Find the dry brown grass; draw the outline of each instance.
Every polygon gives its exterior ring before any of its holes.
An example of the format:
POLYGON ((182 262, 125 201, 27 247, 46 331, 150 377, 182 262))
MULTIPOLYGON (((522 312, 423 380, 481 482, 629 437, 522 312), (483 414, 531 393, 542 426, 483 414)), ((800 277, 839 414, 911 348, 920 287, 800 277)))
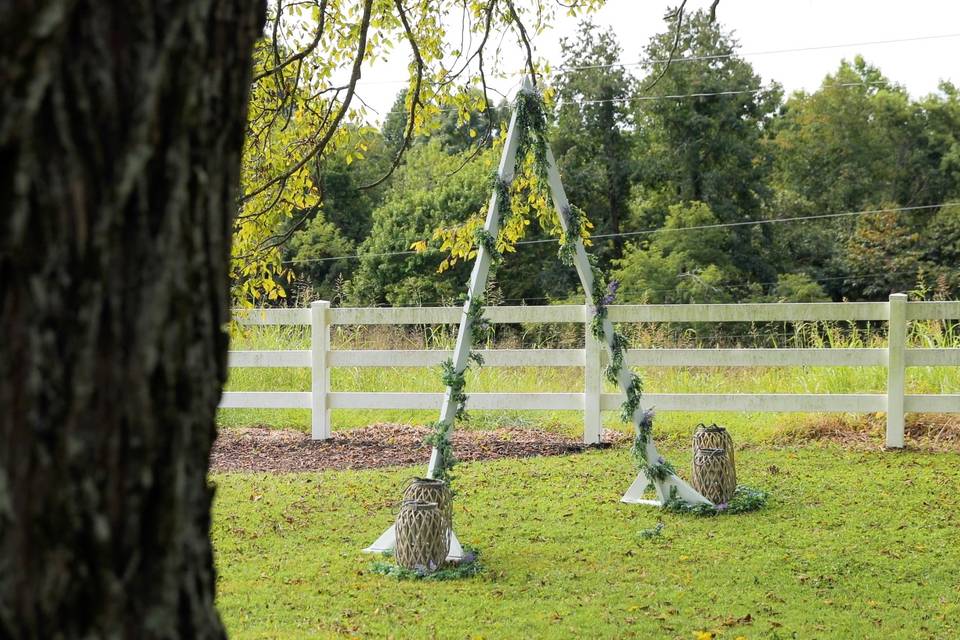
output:
MULTIPOLYGON (((863 415, 833 414, 812 416, 794 428, 779 435, 775 440, 779 444, 817 442, 828 442, 856 448, 880 448, 884 447, 885 413, 863 415)), ((960 451, 960 416, 952 414, 909 414, 906 419, 905 432, 907 448, 915 450, 944 451, 960 451)))

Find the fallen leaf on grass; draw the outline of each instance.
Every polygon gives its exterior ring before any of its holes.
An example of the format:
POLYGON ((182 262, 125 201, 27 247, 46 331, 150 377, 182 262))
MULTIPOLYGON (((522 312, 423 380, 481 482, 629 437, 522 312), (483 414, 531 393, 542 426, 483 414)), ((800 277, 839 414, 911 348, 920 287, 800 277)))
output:
POLYGON ((749 624, 753 622, 752 615, 749 613, 739 618, 728 617, 722 624, 727 627, 749 624))

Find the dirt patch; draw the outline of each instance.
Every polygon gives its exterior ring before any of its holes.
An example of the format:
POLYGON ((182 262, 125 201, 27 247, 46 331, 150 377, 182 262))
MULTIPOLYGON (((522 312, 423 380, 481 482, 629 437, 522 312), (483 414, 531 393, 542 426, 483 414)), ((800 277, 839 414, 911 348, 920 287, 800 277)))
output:
MULTIPOLYGON (((360 469, 428 463, 431 449, 423 442, 429 432, 428 427, 392 424, 376 424, 369 427, 334 433, 330 440, 313 442, 307 434, 296 431, 255 427, 251 428, 222 430, 214 445, 211 457, 211 471, 283 472, 312 471, 330 469, 360 469)), ((577 439, 542 430, 526 428, 502 428, 488 431, 456 431, 452 438, 456 457, 461 461, 468 461, 577 453, 589 448, 577 439)), ((627 440, 624 433, 603 430, 601 447, 627 440)))
MULTIPOLYGON (((796 429, 784 434, 780 440, 792 442, 828 441, 852 448, 883 448, 885 439, 886 419, 884 414, 869 414, 864 416, 824 415, 813 418, 796 429)), ((960 451, 960 416, 949 414, 909 414, 905 422, 905 440, 908 449, 938 451, 960 451)))

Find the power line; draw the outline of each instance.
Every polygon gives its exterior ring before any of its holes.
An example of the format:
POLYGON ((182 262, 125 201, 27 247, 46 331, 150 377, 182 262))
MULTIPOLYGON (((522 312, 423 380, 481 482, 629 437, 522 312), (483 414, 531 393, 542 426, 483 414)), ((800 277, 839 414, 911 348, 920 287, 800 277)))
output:
POLYGON ((870 46, 953 38, 960 37, 960 33, 951 33, 882 40, 835 44, 749 52, 733 52, 725 54, 680 57, 669 59, 645 59, 634 62, 591 65, 561 66, 556 69, 561 71, 574 70, 586 70, 619 67, 641 66, 667 63, 705 61, 730 58, 738 56, 757 56, 804 52, 854 47, 870 46))
MULTIPOLYGON (((810 277, 811 282, 824 283, 840 281, 877 281, 893 275, 903 275, 916 273, 916 270, 904 270, 900 271, 889 271, 878 273, 817 278, 810 277)), ((733 291, 743 289, 752 285, 761 286, 771 286, 779 284, 779 280, 764 282, 747 282, 743 284, 724 284, 710 285, 709 288, 733 291)), ((525 296, 517 298, 503 298, 503 302, 549 301, 558 301, 563 300, 549 296, 525 296)), ((432 301, 406 305, 391 305, 408 307, 427 306, 448 306, 451 301, 432 301)), ((643 288, 643 292, 660 293, 671 293, 677 291, 677 287, 666 289, 643 288)), ((790 272, 780 275, 792 275, 790 272)))
MULTIPOLYGON (((770 90, 768 88, 758 88, 754 89, 740 89, 710 92, 702 92, 683 94, 638 96, 619 98, 591 100, 583 100, 575 103, 579 105, 624 102, 635 102, 669 100, 747 94, 755 94, 770 90)), ((871 81, 840 83, 820 86, 824 89, 835 88, 846 88, 858 86, 880 86, 890 84, 889 81, 871 81)), ((389 111, 378 115, 409 115, 409 111, 389 111)), ((441 108, 438 112, 445 113, 460 111, 456 108, 441 108)))
MULTIPOLYGON (((593 235, 589 237, 593 239, 605 239, 619 237, 631 237, 662 232, 671 232, 690 231, 791 222, 805 221, 887 213, 913 212, 951 206, 959 206, 960 202, 946 202, 935 204, 878 209, 778 218, 760 219, 683 227, 660 227, 636 231, 593 235)), ((408 255, 441 253, 439 249, 428 249, 424 251, 407 250, 366 254, 355 254, 342 256, 283 261, 282 264, 292 265, 355 259, 408 255)), ((546 238, 544 239, 522 240, 515 243, 517 245, 552 243, 560 242, 558 238, 546 238)))
MULTIPOLYGON (((621 62, 605 64, 560 66, 554 68, 555 71, 574 71, 613 68, 617 67, 621 68, 659 64, 717 60, 738 57, 772 55, 818 51, 853 47, 872 46, 955 38, 960 37, 960 33, 951 33, 881 40, 834 44, 748 52, 732 52, 724 54, 679 57, 670 59, 645 59, 633 62, 621 62)), ((675 96, 654 96, 635 98, 635 100, 648 100, 725 95, 732 95, 736 93, 757 93, 761 89, 751 91, 745 90, 734 92, 725 92, 681 95, 675 96)), ((404 79, 386 79, 360 82, 358 86, 369 86, 389 84, 409 84, 410 78, 404 79)), ((505 78, 526 73, 526 70, 503 73, 501 77, 505 78)), ((404 114, 407 111, 389 111, 379 115, 404 114)), ((458 109, 452 108, 440 110, 452 112, 458 109)), ((848 83, 852 86, 859 83, 848 83)))
MULTIPOLYGON (((762 87, 755 89, 749 89, 669 95, 633 96, 634 97, 589 100, 583 100, 576 103, 581 105, 586 104, 597 104, 623 102, 633 102, 677 99, 699 97, 704 97, 761 93, 771 89, 762 87)), ((863 82, 853 82, 824 85, 820 88, 828 89, 833 88, 842 88, 858 86, 867 86, 888 85, 888 81, 865 81, 863 82)))
MULTIPOLYGON (((877 281, 893 275, 915 274, 917 270, 905 270, 901 271, 889 271, 878 273, 817 278, 810 277, 811 282, 824 283, 840 281, 865 281, 872 280, 877 281)), ((731 291, 743 289, 752 286, 773 286, 781 283, 777 281, 757 282, 752 281, 741 284, 712 284, 707 287, 713 289, 722 289, 731 291)), ((528 300, 546 301, 557 299, 549 296, 536 297, 504 298, 505 302, 518 302, 528 300)), ((671 293, 677 291, 677 287, 666 289, 657 289, 643 287, 643 292, 662 293, 671 293)), ((785 273, 779 275, 794 275, 791 273, 785 273)), ((431 304, 443 304, 439 302, 431 304)))
MULTIPOLYGON (((960 33, 948 33, 881 40, 854 42, 746 52, 732 52, 728 53, 656 59, 650 58, 629 62, 621 62, 591 65, 561 65, 553 68, 553 72, 601 69, 618 67, 623 68, 657 64, 707 61, 740 57, 774 55, 819 51, 855 47, 874 46, 956 38, 960 37, 960 33)), ((410 84, 410 77, 402 79, 379 79, 359 82, 357 86, 369 86, 391 84, 410 84)), ((506 78, 527 73, 527 69, 503 72, 498 77, 506 78)), ((496 77, 498 72, 494 71, 492 76, 496 77)))
POLYGON ((804 221, 886 213, 896 213, 926 210, 960 204, 960 202, 949 202, 930 205, 920 205, 901 207, 837 213, 756 220, 743 221, 686 227, 649 229, 640 231, 592 236, 597 238, 622 237, 650 234, 662 231, 666 232, 698 230, 768 224, 788 222, 804 221))

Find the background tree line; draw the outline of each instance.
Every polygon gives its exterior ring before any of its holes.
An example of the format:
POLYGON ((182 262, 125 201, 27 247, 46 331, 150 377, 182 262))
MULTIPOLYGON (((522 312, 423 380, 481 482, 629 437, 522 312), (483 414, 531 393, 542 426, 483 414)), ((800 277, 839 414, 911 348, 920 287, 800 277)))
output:
MULTIPOLYGON (((960 206, 934 206, 960 199, 960 95, 954 84, 943 82, 937 94, 915 99, 860 57, 840 64, 813 93, 798 92, 786 97, 776 82, 764 82, 740 55, 732 34, 701 11, 652 39, 646 48, 647 67, 618 66, 622 53, 614 35, 586 21, 576 36, 563 42, 565 57, 554 82, 552 143, 570 200, 584 209, 595 225, 593 251, 621 285, 621 300, 673 303, 745 301, 875 299, 919 284, 954 298, 960 291, 960 206), (871 213, 772 223, 768 221, 863 211, 871 213)), ((308 285, 312 295, 352 304, 438 304, 452 301, 462 290, 470 265, 461 263, 440 273, 441 252, 406 253, 414 242, 431 239, 434 229, 462 222, 482 208, 490 196, 489 176, 500 152, 496 140, 509 117, 509 105, 502 104, 491 119, 479 111, 440 113, 430 133, 417 136, 391 180, 371 190, 358 188, 383 172, 402 143, 406 119, 403 91, 380 129, 353 129, 351 140, 317 166, 322 196, 303 227, 291 235, 283 256, 291 269, 285 286, 308 285)), ((520 245, 497 275, 496 299, 537 303, 579 297, 575 275, 558 263, 555 244, 545 242, 520 245)), ((526 239, 548 239, 533 223, 526 239)))

